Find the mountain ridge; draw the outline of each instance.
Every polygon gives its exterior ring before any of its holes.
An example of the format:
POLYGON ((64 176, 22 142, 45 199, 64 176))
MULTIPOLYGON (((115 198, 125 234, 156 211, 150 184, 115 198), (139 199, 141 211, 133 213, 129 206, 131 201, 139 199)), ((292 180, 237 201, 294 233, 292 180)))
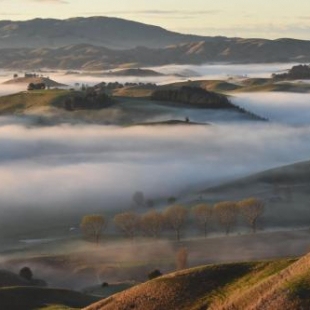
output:
POLYGON ((137 47, 132 49, 122 50, 115 50, 104 47, 87 44, 70 45, 53 49, 51 48, 34 48, 0 49, 0 67, 6 69, 19 69, 34 70, 42 68, 70 70, 70 69, 91 70, 107 70, 115 68, 135 68, 151 66, 158 66, 174 64, 189 64, 198 65, 206 63, 237 63, 241 64, 254 63, 272 63, 276 62, 283 63, 301 63, 310 62, 310 41, 304 41, 296 46, 295 41, 278 43, 280 41, 267 41, 265 43, 244 39, 235 41, 227 39, 226 43, 224 42, 200 42, 176 45, 171 45, 164 48, 157 48, 137 47))
POLYGON ((25 21, 0 21, 0 67, 8 69, 36 69, 40 68, 100 70, 121 67, 129 67, 150 66, 174 64, 198 64, 218 62, 225 63, 237 63, 310 62, 310 41, 290 38, 281 38, 273 40, 260 38, 245 38, 217 36, 212 37, 184 34, 170 31, 160 27, 117 18, 99 16, 86 18, 79 17, 61 20, 57 19, 36 19, 25 21))
POLYGON ((206 37, 194 35, 187 35, 169 31, 161 27, 113 17, 94 16, 92 17, 78 17, 66 19, 45 19, 39 18, 23 21, 18 21, 4 20, 0 21, 0 48, 13 48, 28 47, 32 48, 39 47, 46 47, 55 48, 71 44, 76 44, 85 43, 117 49, 123 49, 132 48, 141 45, 148 47, 163 47, 169 44, 174 44, 184 42, 197 41, 206 37))

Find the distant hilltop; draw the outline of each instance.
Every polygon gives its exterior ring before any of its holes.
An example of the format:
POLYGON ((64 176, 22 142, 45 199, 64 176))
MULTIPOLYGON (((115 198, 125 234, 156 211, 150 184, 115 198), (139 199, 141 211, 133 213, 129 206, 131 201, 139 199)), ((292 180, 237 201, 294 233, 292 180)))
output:
POLYGON ((199 41, 208 38, 202 36, 186 35, 166 30, 160 27, 122 19, 99 16, 86 18, 79 17, 61 20, 55 19, 43 19, 39 18, 26 21, 12 21, 6 20, 0 21, 0 49, 7 48, 19 48, 23 47, 32 48, 39 48, 44 47, 55 48, 69 45, 84 44, 88 44, 116 49, 129 49, 139 46, 143 46, 151 48, 158 48, 173 44, 199 41))
POLYGON ((64 87, 68 85, 56 82, 48 77, 34 73, 26 73, 22 76, 18 76, 17 74, 14 74, 13 79, 4 82, 3 84, 43 84, 47 87, 64 87))

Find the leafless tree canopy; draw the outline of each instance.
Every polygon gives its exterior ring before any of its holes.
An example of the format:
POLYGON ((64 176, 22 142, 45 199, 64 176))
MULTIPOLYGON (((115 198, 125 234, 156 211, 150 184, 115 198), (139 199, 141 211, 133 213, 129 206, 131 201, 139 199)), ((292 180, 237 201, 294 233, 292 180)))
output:
POLYGON ((251 227, 253 232, 255 233, 256 231, 257 221, 259 217, 263 214, 264 210, 264 203, 263 201, 256 198, 249 198, 239 202, 238 204, 240 211, 241 214, 247 222, 251 227))
POLYGON ((154 210, 148 212, 141 217, 141 228, 145 235, 150 236, 156 238, 158 238, 163 229, 164 223, 164 217, 161 213, 154 210))
POLYGON ((169 207, 165 210, 164 215, 166 222, 168 225, 170 227, 175 231, 177 240, 179 241, 180 239, 180 233, 181 229, 185 224, 188 215, 188 211, 184 206, 178 205, 174 205, 169 207))
POLYGON ((140 219, 139 215, 133 212, 125 212, 115 215, 114 220, 115 225, 126 235, 132 239, 133 239, 137 231, 138 231, 140 219))
POLYGON ((238 213, 238 209, 236 203, 234 202, 228 201, 224 201, 226 202, 221 202, 215 205, 214 209, 218 220, 219 224, 223 226, 227 235, 230 233, 231 229, 236 222, 238 213))
POLYGON ((198 224, 203 228, 205 238, 207 235, 207 227, 213 215, 213 209, 211 205, 204 203, 202 203, 197 205, 192 208, 192 211, 198 224))
POLYGON ((106 227, 107 226, 107 222, 106 218, 102 215, 96 214, 92 214, 94 215, 85 215, 82 219, 80 226, 85 235, 87 236, 95 239, 96 243, 98 243, 101 235, 103 231, 106 227))

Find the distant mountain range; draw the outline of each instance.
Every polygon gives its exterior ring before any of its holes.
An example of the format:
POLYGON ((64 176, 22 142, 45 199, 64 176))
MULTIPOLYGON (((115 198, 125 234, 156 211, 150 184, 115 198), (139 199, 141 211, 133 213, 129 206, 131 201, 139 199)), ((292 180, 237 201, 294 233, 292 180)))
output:
POLYGON ((206 37, 191 35, 186 35, 169 31, 159 27, 126 20, 117 18, 103 17, 94 17, 84 18, 78 17, 63 20, 53 19, 36 19, 25 21, 0 21, 0 48, 19 48, 24 47, 31 48, 46 47, 53 48, 62 47, 67 45, 88 44, 107 47, 113 49, 129 49, 138 46, 143 46, 153 48, 160 48, 172 44, 176 44, 188 42, 192 42, 209 39, 206 37))
POLYGON ((162 28, 120 19, 103 17, 93 17, 89 18, 76 18, 64 20, 46 19, 36 19, 28 21, 0 21, 0 67, 11 69, 37 69, 42 68, 99 70, 121 67, 138 67, 154 65, 179 64, 199 64, 211 62, 256 63, 281 62, 310 62, 310 41, 287 39, 268 40, 264 39, 250 39, 219 37, 205 37, 190 35, 186 35, 168 31, 162 28))

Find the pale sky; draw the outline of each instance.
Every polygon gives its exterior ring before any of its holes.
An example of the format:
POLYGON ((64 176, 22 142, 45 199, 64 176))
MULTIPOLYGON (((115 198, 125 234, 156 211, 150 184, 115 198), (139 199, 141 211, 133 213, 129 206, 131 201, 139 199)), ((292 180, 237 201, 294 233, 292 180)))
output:
POLYGON ((310 40, 310 0, 192 0, 186 1, 180 0, 78 0, 0 0, 1 6, 0 19, 25 20, 39 17, 44 18, 56 18, 61 19, 80 16, 86 17, 93 16, 102 16, 117 17, 160 26, 173 31, 203 35, 216 35, 246 37, 258 37, 271 38, 290 37, 310 40))

